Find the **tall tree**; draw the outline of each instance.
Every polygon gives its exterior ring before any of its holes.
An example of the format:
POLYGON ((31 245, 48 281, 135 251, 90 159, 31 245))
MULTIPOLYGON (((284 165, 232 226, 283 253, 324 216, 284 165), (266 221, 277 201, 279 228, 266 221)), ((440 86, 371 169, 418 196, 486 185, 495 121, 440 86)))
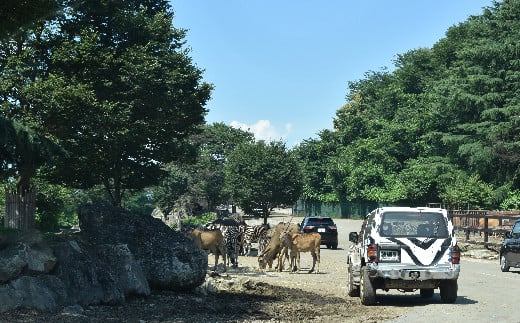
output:
POLYGON ((283 142, 269 142, 259 141, 254 143, 241 144, 230 154, 226 166, 226 184, 229 188, 232 196, 237 203, 246 213, 263 216, 265 225, 272 208, 281 205, 290 205, 296 202, 302 190, 301 172, 297 160, 293 154, 287 150, 283 142))
POLYGON ((225 185, 225 173, 224 169, 230 155, 239 144, 250 144, 254 142, 254 134, 220 123, 214 123, 205 126, 199 135, 195 135, 193 139, 198 147, 198 154, 197 163, 192 166, 190 186, 191 191, 195 193, 198 192, 198 199, 207 202, 208 210, 214 210, 214 208, 220 204, 226 204, 230 202, 230 194, 225 185))
POLYGON ((17 118, 33 122, 37 128, 57 138, 70 154, 68 158, 61 159, 51 174, 51 179, 81 188, 88 188, 100 183, 104 186, 114 205, 120 206, 125 190, 142 188, 157 184, 163 163, 191 158, 196 151, 187 144, 186 138, 198 130, 203 123, 206 111, 204 106, 210 96, 212 86, 202 82, 202 71, 193 65, 184 41, 185 30, 174 28, 172 24, 173 15, 166 0, 149 1, 97 0, 88 2, 64 0, 63 15, 33 37, 28 37, 26 43, 35 46, 24 47, 25 57, 31 57, 31 62, 19 58, 17 66, 6 73, 9 81, 15 82, 20 70, 30 76, 32 71, 39 71, 39 77, 30 77, 16 93, 10 93, 9 113, 17 118), (30 43, 33 38, 39 41, 30 43))
POLYGON ((197 147, 197 158, 192 160, 192 164, 169 164, 166 168, 166 173, 162 179, 161 184, 154 190, 154 197, 163 211, 168 212, 174 207, 177 201, 182 200, 189 207, 194 208, 196 203, 207 207, 209 211, 214 211, 219 204, 228 204, 231 196, 225 186, 225 177, 224 168, 232 151, 241 144, 254 142, 254 134, 228 126, 221 122, 204 126, 201 132, 190 137, 190 142, 197 147))

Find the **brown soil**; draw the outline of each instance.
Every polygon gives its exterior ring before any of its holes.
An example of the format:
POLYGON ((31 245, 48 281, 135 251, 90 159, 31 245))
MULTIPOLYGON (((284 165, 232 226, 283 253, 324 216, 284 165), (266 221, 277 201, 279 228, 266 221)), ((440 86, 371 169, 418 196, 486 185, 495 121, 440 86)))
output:
MULTIPOLYGON (((227 273, 222 273, 223 268, 219 266, 220 276, 209 273, 205 284, 194 291, 185 293, 166 291, 155 291, 148 297, 135 297, 127 300, 127 304, 114 306, 102 305, 62 309, 53 313, 43 313, 35 311, 23 310, 0 314, 0 322, 203 322, 207 323, 224 322, 379 322, 395 318, 406 312, 408 308, 399 302, 388 301, 375 307, 367 307, 360 304, 359 298, 353 298, 346 295, 346 267, 347 241, 341 240, 338 250, 327 249, 322 245, 320 274, 307 274, 311 264, 309 253, 302 254, 302 269, 299 273, 279 272, 273 270, 259 271, 256 256, 239 257, 239 269, 228 268, 227 273)), ((208 264, 213 265, 214 258, 210 255, 208 264)), ((465 247, 471 249, 477 246, 469 244, 465 247)), ((346 227, 340 232, 348 232, 346 227)), ((344 221, 338 221, 340 226, 344 221)), ((461 242, 464 237, 458 237, 461 242)))
MULTIPOLYGON (((137 297, 129 299, 126 304, 113 306, 103 305, 66 309, 53 313, 44 313, 27 310, 4 313, 0 316, 0 322, 208 322, 327 322, 379 322, 398 316, 404 309, 397 307, 380 306, 376 311, 370 311, 359 303, 359 298, 350 298, 344 294, 344 279, 337 276, 345 270, 339 266, 337 270, 324 267, 336 262, 339 254, 344 258, 343 250, 322 250, 322 271, 319 275, 307 273, 311 264, 307 259, 302 259, 302 270, 298 273, 269 271, 263 272, 258 270, 256 257, 239 257, 240 265, 238 269, 229 268, 227 273, 213 275, 209 273, 205 284, 195 291, 183 293, 167 291, 154 291, 150 297, 137 297)), ((209 256, 209 261, 212 266, 213 257, 209 256)))

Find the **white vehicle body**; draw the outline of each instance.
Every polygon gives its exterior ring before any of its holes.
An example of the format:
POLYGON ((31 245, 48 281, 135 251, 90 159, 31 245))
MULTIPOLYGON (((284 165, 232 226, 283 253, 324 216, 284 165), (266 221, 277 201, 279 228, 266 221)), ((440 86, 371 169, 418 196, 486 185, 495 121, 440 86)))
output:
POLYGON ((365 217, 360 234, 351 233, 349 238, 353 243, 350 247, 348 258, 349 267, 348 272, 349 294, 353 296, 360 295, 363 304, 371 304, 375 302, 375 289, 385 290, 396 289, 406 292, 412 292, 419 289, 422 297, 432 297, 434 289, 441 288, 441 299, 445 302, 454 302, 457 296, 457 281, 460 270, 460 254, 453 231, 453 226, 448 217, 445 209, 433 208, 384 207, 374 210, 365 217))

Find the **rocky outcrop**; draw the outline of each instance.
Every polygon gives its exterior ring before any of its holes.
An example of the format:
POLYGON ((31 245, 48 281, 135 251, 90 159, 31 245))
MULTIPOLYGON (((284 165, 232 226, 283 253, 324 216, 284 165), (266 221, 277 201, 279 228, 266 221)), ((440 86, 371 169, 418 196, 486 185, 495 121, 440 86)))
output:
POLYGON ((197 248, 193 248, 193 243, 183 235, 172 230, 160 220, 151 216, 145 216, 129 213, 119 209, 92 207, 82 208, 79 214, 80 227, 86 240, 95 245, 114 244, 126 244, 140 266, 149 283, 153 288, 177 290, 193 289, 204 282, 207 266, 207 256, 197 248))
POLYGON ((22 233, 13 238, 13 233, 0 233, 0 312, 23 308, 30 308, 40 310, 53 310, 62 306, 105 304, 121 304, 130 295, 149 295, 152 288, 175 290, 190 290, 204 283, 207 266, 207 256, 181 234, 172 230, 161 221, 149 216, 134 214, 115 208, 89 206, 81 209, 79 215, 81 232, 67 236, 47 235, 44 240, 39 232, 22 233))

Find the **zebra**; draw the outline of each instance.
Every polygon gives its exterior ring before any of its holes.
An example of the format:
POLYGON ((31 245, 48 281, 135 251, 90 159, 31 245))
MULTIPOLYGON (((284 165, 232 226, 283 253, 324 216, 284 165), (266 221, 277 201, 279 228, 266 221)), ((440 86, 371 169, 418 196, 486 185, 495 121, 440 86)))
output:
POLYGON ((269 229, 269 224, 265 225, 255 225, 251 226, 247 225, 245 226, 242 238, 243 245, 242 254, 247 256, 250 254, 253 242, 257 242, 259 247, 259 255, 263 250, 268 242, 267 233, 269 229))
POLYGON ((238 258, 240 250, 240 242, 242 238, 243 232, 242 226, 227 226, 223 229, 224 241, 226 246, 228 266, 230 262, 234 268, 238 267, 238 258))

